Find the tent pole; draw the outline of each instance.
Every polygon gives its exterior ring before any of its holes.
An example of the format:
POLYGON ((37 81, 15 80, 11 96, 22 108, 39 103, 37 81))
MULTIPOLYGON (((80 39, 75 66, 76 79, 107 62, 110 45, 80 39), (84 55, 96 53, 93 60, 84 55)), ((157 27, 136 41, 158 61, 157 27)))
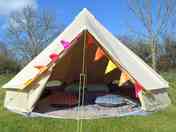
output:
POLYGON ((83 109, 81 109, 81 113, 80 112, 80 107, 84 105, 85 92, 85 88, 87 80, 87 76, 86 65, 86 48, 87 34, 87 30, 84 30, 83 33, 83 50, 82 65, 82 70, 80 74, 79 87, 79 97, 78 101, 79 99, 78 103, 79 101, 78 106, 78 113, 77 128, 77 132, 82 132, 83 128, 83 119, 80 119, 80 115, 78 114, 81 114, 81 116, 82 117, 84 113, 83 109))

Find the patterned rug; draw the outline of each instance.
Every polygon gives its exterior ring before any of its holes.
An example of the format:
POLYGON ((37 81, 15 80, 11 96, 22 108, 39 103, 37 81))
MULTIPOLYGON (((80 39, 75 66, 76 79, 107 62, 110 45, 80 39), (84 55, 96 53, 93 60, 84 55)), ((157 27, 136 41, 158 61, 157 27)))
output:
POLYGON ((128 103, 121 106, 113 107, 106 107, 95 104, 87 105, 79 107, 77 106, 70 108, 52 108, 54 107, 48 108, 50 107, 46 108, 49 110, 46 112, 40 113, 36 112, 32 112, 29 116, 36 117, 40 116, 45 117, 59 118, 66 119, 95 119, 113 117, 117 117, 133 115, 148 115, 148 113, 143 111, 139 105, 137 103, 130 100, 127 100, 128 103))

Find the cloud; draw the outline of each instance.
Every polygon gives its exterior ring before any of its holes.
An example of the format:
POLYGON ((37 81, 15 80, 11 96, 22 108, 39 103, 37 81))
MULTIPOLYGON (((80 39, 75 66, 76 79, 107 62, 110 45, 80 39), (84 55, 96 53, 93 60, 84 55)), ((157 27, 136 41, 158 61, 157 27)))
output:
POLYGON ((37 3, 36 0, 0 0, 0 14, 1 16, 8 15, 13 12, 16 11, 20 10, 27 6, 30 6, 37 7, 37 3))

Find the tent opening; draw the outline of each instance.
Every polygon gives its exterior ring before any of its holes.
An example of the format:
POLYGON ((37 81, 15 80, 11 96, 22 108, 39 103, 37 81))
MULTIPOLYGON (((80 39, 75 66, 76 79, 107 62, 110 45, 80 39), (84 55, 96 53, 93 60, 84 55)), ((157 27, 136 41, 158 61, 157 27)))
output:
POLYGON ((102 110, 102 116, 107 115, 104 113, 118 114, 121 112, 131 112, 132 110, 140 107, 140 101, 136 98, 134 85, 129 78, 123 78, 123 70, 119 66, 114 64, 112 59, 108 55, 106 51, 102 48, 97 40, 88 32, 83 32, 76 41, 74 41, 73 45, 65 55, 61 58, 53 69, 52 74, 49 79, 45 89, 42 94, 36 105, 34 110, 35 112, 51 114, 53 116, 62 116, 65 118, 75 118, 77 114, 75 112, 79 106, 79 103, 84 105, 85 115, 88 119, 89 118, 97 116, 97 110, 102 110), (80 90, 80 80, 82 79, 80 75, 83 71, 83 64, 85 69, 84 73, 86 78, 85 84, 84 95, 82 94, 83 89, 80 90), (79 100, 82 99, 82 96, 84 96, 84 101, 79 100), (86 33, 86 41, 85 39, 85 35, 86 33))

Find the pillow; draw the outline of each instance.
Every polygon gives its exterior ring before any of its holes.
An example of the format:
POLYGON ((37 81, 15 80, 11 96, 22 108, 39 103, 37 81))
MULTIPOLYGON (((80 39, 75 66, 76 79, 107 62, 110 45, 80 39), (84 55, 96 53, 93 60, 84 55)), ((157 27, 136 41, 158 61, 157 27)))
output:
MULTIPOLYGON (((99 92, 102 93, 100 92, 104 93, 108 93, 109 91, 109 89, 107 85, 103 84, 87 84, 86 87, 85 86, 87 92, 99 92)), ((73 83, 69 85, 65 88, 66 93, 67 92, 76 93, 79 93, 79 83, 73 83)))
POLYGON ((124 98, 122 96, 118 95, 114 95, 110 94, 111 95, 100 96, 96 98, 95 102, 96 104, 108 107, 110 107, 122 105, 126 103, 124 98))
POLYGON ((87 92, 99 92, 108 93, 109 91, 109 89, 107 85, 105 84, 88 84, 87 87, 87 92))
POLYGON ((50 87, 61 86, 62 84, 62 82, 58 80, 51 80, 53 81, 49 81, 46 85, 46 87, 50 87))
POLYGON ((69 84, 67 87, 66 85, 65 92, 75 93, 79 93, 79 83, 71 83, 73 84, 69 84))

